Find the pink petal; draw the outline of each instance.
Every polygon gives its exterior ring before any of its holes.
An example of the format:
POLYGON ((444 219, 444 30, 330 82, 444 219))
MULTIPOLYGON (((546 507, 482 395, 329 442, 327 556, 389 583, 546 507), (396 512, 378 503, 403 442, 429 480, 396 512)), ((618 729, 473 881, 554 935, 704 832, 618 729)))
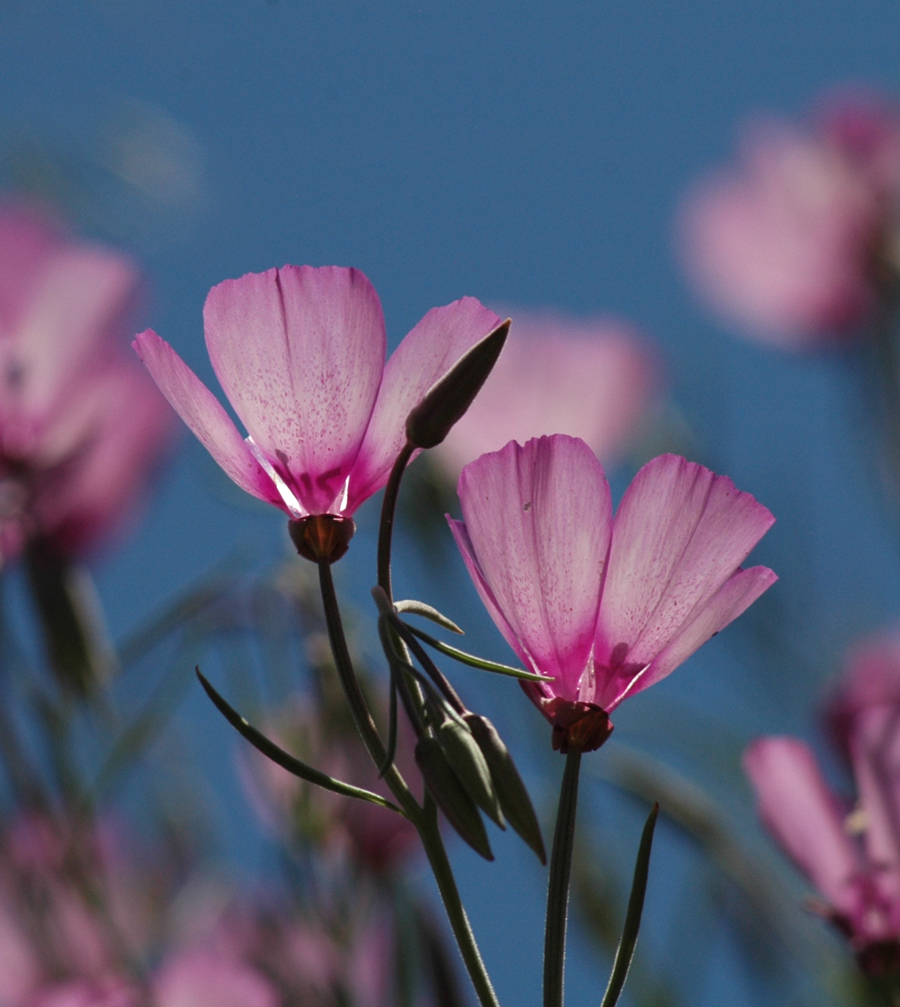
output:
POLYGON ((63 403, 68 389, 72 389, 82 370, 91 364, 97 352, 122 323, 124 315, 131 304, 138 281, 138 274, 131 262, 122 256, 81 246, 60 250, 45 262, 39 282, 35 283, 30 301, 21 313, 15 330, 0 341, 0 371, 6 379, 0 387, 0 414, 3 418, 3 436, 7 450, 29 450, 29 442, 52 411, 63 403))
POLYGON ((364 274, 354 269, 289 266, 221 283, 210 291, 204 310, 206 339, 212 365, 226 394, 258 447, 311 513, 323 513, 331 510, 347 479, 365 435, 382 378, 386 341, 382 310, 376 292, 364 274))
POLYGON ((407 335, 387 363, 380 391, 350 485, 350 510, 384 485, 394 462, 406 442, 405 425, 408 414, 421 400, 429 389, 474 345, 500 324, 501 319, 473 297, 465 297, 446 306, 432 309, 407 335))
POLYGON ((172 347, 150 329, 137 336, 132 344, 157 384, 172 406, 230 478, 245 491, 262 500, 272 503, 289 512, 274 483, 257 460, 220 403, 180 358, 172 347))
POLYGON ((66 237, 45 214, 30 207, 5 206, 0 212, 0 338, 5 338, 17 327, 21 314, 32 299, 35 285, 39 281, 44 265, 56 251, 67 243, 66 237))
POLYGON ((708 602, 701 607, 694 618, 685 624, 647 668, 641 667, 629 673, 615 675, 607 682, 595 701, 609 713, 626 697, 634 694, 661 680, 682 663, 713 636, 739 616, 778 579, 776 574, 768 568, 760 566, 745 570, 740 570, 731 577, 708 602))
MULTIPOLYGON (((639 668, 650 664, 688 627, 693 624, 774 521, 771 513, 751 496, 736 489, 730 479, 672 454, 649 461, 639 472, 625 494, 615 518, 607 575, 598 619, 595 661, 619 667, 623 662, 639 668)), ((730 600, 724 596, 724 618, 730 600)))
POLYGON ((198 950, 181 952, 165 964, 156 983, 154 1003, 161 1007, 277 1007, 281 1000, 273 986, 258 972, 242 962, 216 953, 198 950))
POLYGON ((500 452, 485 455, 464 469, 458 487, 468 539, 458 526, 453 529, 479 590, 500 630, 530 669, 558 677, 557 682, 539 687, 543 696, 560 696, 568 700, 582 699, 578 687, 589 664, 599 595, 610 535, 611 505, 609 490, 601 465, 587 446, 577 439, 557 435, 529 441, 523 448, 513 441, 500 452))
POLYGON ((828 787, 809 748, 797 739, 786 737, 770 737, 757 740, 745 751, 743 763, 757 796, 759 812, 766 827, 798 867, 838 911, 854 919, 860 907, 856 883, 862 870, 860 855, 845 828, 842 808, 828 787))

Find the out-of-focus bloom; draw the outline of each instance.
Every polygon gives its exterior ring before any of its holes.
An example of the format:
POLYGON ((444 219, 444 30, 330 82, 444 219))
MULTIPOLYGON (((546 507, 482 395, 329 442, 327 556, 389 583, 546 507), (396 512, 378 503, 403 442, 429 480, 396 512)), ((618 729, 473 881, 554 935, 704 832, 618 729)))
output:
POLYGON ((425 393, 464 353, 499 324, 499 318, 471 297, 429 311, 405 338, 385 366, 386 336, 380 300, 366 276, 356 269, 288 266, 223 282, 211 290, 204 309, 205 340, 218 381, 249 434, 245 441, 219 402, 163 340, 150 330, 138 336, 134 346, 169 401, 227 474, 247 492, 282 509, 294 519, 328 514, 347 518, 366 499, 385 485, 391 468, 406 441, 405 418, 425 393))
POLYGON ((523 448, 515 442, 466 466, 458 482, 464 522, 450 520, 451 528, 479 594, 504 637, 528 669, 554 678, 547 683, 523 683, 526 692, 553 725, 553 746, 564 751, 573 744, 587 751, 600 746, 612 729, 608 716, 623 700, 665 677, 705 642, 739 615, 775 581, 775 574, 764 566, 743 570, 738 566, 774 522, 771 513, 751 496, 736 489, 730 479, 674 455, 664 455, 644 465, 626 491, 614 519, 610 494, 603 468, 583 441, 557 434, 529 441, 523 448))
POLYGON ((498 450, 512 439, 522 443, 549 430, 582 438, 605 464, 613 463, 635 432, 635 428, 648 407, 656 379, 656 367, 649 350, 630 326, 615 320, 601 318, 578 320, 554 314, 531 314, 514 311, 512 328, 501 356, 473 404, 433 455, 455 481, 464 465, 487 451, 498 450))
POLYGON ((758 739, 745 754, 744 765, 755 790, 764 825, 828 902, 820 911, 846 935, 863 971, 878 974, 900 968, 900 637, 872 639, 850 654, 845 675, 829 706, 828 717, 840 745, 851 762, 859 802, 853 811, 835 796, 823 778, 813 754, 802 741, 784 736, 758 739))
POLYGON ((259 972, 246 964, 230 957, 213 952, 198 950, 179 953, 164 964, 154 985, 154 1003, 161 1007, 279 1007, 281 999, 273 985, 259 972))
POLYGON ((805 348, 856 332, 874 313, 897 273, 897 216, 900 209, 900 113, 879 97, 858 92, 825 102, 815 128, 804 130, 776 121, 758 123, 745 130, 737 168, 721 170, 696 188, 683 207, 679 230, 680 251, 686 270, 701 296, 727 320, 755 337, 790 348, 805 348))
POLYGON ((122 338, 139 278, 133 263, 119 254, 72 240, 35 212, 9 209, 0 212, 0 559, 10 560, 33 538, 63 555, 80 554, 98 543, 129 515, 143 492, 150 473, 171 438, 172 426, 164 401, 152 383, 131 362, 122 338))

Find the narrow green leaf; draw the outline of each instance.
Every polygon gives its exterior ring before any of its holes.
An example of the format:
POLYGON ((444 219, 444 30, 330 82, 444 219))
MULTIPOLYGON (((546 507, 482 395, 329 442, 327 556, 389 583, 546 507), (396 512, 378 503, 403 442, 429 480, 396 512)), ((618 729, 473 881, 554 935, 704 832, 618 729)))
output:
POLYGON ((456 634, 464 635, 464 631, 454 622, 434 608, 426 603, 414 600, 402 600, 394 603, 394 608, 397 613, 408 613, 420 616, 427 619, 456 634))
POLYGON ((251 725, 227 703, 202 674, 197 667, 196 673, 205 691, 214 704, 230 724, 264 755, 296 776, 320 787, 342 795, 367 801, 403 814, 398 806, 379 795, 335 779, 309 766, 287 753, 251 725))
POLYGON ((552 676, 546 676, 532 673, 496 662, 490 661, 467 653, 440 641, 418 629, 408 624, 404 624, 411 633, 438 651, 462 663, 471 667, 506 675, 528 681, 543 682, 555 680, 552 676))
POLYGON ((614 1007, 623 989, 634 952, 638 936, 648 877, 651 851, 654 831, 659 811, 659 804, 655 802, 642 833, 622 936, 614 961, 609 983, 600 1007, 614 1007))

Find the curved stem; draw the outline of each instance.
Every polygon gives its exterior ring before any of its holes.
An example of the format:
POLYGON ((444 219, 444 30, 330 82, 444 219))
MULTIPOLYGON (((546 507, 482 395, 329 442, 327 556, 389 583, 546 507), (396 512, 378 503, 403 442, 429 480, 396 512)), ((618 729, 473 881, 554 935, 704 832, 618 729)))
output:
POLYGON ((501 1007, 482 959, 458 891, 453 873, 439 831, 436 805, 431 797, 427 794, 424 814, 419 832, 459 949, 479 1000, 481 1007, 501 1007))
POLYGON ((544 953, 544 1007, 562 1007, 568 898, 575 830, 579 776, 582 751, 572 746, 567 754, 559 802, 550 867, 544 953))
MULTIPOLYGON (((329 563, 321 558, 318 562, 320 587, 329 639, 339 677, 355 724, 374 764, 377 768, 385 763, 387 751, 372 717, 355 673, 347 645, 329 563)), ((385 772, 384 778, 403 810, 415 825, 421 819, 421 809, 396 767, 392 764, 385 772)))
POLYGON ((406 467, 415 449, 411 443, 407 442, 392 468, 383 499, 377 553, 377 573, 379 586, 385 591, 389 600, 393 601, 391 581, 391 554, 393 525, 400 485, 406 467))

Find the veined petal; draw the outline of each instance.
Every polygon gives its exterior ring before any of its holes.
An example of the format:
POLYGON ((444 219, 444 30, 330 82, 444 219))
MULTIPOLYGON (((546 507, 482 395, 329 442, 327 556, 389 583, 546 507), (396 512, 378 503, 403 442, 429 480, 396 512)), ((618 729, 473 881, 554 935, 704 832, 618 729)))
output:
POLYGON ((524 447, 512 442, 499 452, 485 455, 462 470, 458 489, 472 557, 476 559, 485 588, 476 583, 484 598, 490 590, 489 608, 503 633, 512 632, 517 643, 512 646, 532 670, 557 677, 557 682, 547 685, 545 694, 575 700, 582 675, 590 665, 596 615, 611 526, 611 499, 603 468, 588 447, 581 440, 559 435, 529 441, 524 447))
POLYGON ((627 490, 616 515, 597 629, 596 658, 598 662, 639 666, 649 665, 705 608, 774 521, 770 512, 750 495, 737 490, 730 479, 674 455, 664 455, 644 465, 627 490))
POLYGON ((153 378, 172 406, 230 478, 243 489, 257 498, 272 503, 289 513, 274 483, 257 460, 220 403, 167 343, 150 329, 137 336, 132 344, 153 378))
POLYGON ((213 367, 225 392, 252 438, 310 513, 327 513, 341 492, 362 444, 382 379, 386 342, 383 314, 377 294, 365 275, 356 269, 287 266, 219 284, 210 291, 204 310, 206 340, 213 367))
POLYGON ((425 394, 468 350, 500 324, 501 319, 473 297, 465 297, 446 306, 431 309, 407 335, 387 362, 380 391, 350 484, 350 511, 384 485, 394 462, 406 442, 405 425, 408 414, 421 401, 425 394))
POLYGON ((614 669, 613 677, 607 682, 595 701, 609 712, 623 699, 636 693, 661 680, 682 663, 713 636, 741 614, 778 579, 776 573, 765 567, 759 566, 735 573, 714 596, 696 610, 694 617, 685 623, 654 660, 644 667, 636 677, 628 664, 618 672, 614 669))
POLYGON ((861 857, 845 828, 843 810, 824 780, 812 752, 803 742, 789 737, 770 737, 757 740, 745 751, 743 763, 757 796, 760 816, 770 832, 799 868, 838 911, 854 919, 859 908, 859 890, 856 883, 862 871, 861 857))

